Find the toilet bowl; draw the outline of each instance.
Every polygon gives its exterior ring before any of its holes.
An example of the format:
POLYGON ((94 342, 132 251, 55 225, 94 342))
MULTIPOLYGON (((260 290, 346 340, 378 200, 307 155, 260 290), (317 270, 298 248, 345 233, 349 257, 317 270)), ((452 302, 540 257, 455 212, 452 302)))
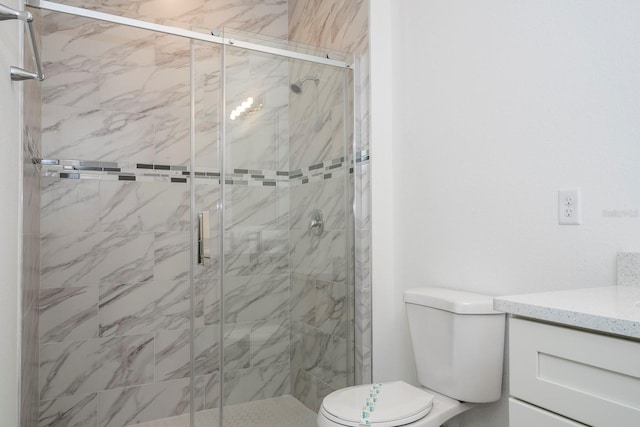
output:
POLYGON ((324 400, 318 414, 318 427, 356 427, 366 425, 378 427, 394 427, 398 426, 417 427, 438 427, 455 416, 472 408, 473 404, 460 402, 425 388, 419 388, 401 381, 391 382, 358 386, 338 390, 328 395, 324 400), (371 402, 371 394, 377 397, 375 402, 371 402))
POLYGON ((399 426, 420 427, 440 427, 457 415, 470 409, 477 403, 486 403, 498 400, 501 395, 504 339, 504 314, 493 310, 493 298, 485 295, 438 288, 417 288, 405 291, 404 296, 416 367, 418 387, 399 381, 351 387, 335 391, 325 397, 319 411, 317 421, 319 427, 353 427, 360 426, 393 427, 399 426))

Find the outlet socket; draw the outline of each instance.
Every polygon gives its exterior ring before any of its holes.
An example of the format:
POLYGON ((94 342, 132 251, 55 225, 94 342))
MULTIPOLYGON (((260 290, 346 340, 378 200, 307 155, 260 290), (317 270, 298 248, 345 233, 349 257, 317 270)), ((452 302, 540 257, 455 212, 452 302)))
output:
POLYGON ((581 210, 580 189, 570 189, 566 190, 558 190, 558 223, 561 225, 577 225, 581 224, 581 210))

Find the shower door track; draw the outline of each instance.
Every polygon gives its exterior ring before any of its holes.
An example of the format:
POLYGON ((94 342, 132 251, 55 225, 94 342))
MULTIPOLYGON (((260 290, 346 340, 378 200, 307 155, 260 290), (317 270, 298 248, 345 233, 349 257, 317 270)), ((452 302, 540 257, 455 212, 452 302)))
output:
POLYGON ((65 5, 45 0, 27 0, 26 4, 30 6, 46 10, 64 13, 137 28, 208 42, 223 45, 233 46, 239 48, 295 59, 317 63, 340 68, 352 69, 354 64, 325 57, 312 55, 235 39, 204 34, 194 31, 148 22, 136 19, 123 17, 101 12, 65 5))

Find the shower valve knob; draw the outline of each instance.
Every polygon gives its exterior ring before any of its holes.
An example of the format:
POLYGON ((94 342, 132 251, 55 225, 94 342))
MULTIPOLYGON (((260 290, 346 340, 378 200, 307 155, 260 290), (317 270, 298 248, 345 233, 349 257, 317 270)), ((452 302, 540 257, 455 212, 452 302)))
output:
POLYGON ((324 218, 323 214, 321 210, 315 209, 317 210, 312 211, 311 216, 309 228, 313 235, 319 236, 323 233, 324 229, 324 218))

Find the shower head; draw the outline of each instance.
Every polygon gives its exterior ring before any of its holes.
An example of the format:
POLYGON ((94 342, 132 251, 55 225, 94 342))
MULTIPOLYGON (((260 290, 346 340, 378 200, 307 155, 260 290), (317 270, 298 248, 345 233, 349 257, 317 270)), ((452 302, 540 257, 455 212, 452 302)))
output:
POLYGON ((319 83, 319 78, 318 78, 314 76, 307 76, 302 79, 297 80, 297 81, 290 85, 290 88, 293 93, 298 94, 302 93, 302 87, 305 82, 309 80, 315 81, 316 85, 319 83))

